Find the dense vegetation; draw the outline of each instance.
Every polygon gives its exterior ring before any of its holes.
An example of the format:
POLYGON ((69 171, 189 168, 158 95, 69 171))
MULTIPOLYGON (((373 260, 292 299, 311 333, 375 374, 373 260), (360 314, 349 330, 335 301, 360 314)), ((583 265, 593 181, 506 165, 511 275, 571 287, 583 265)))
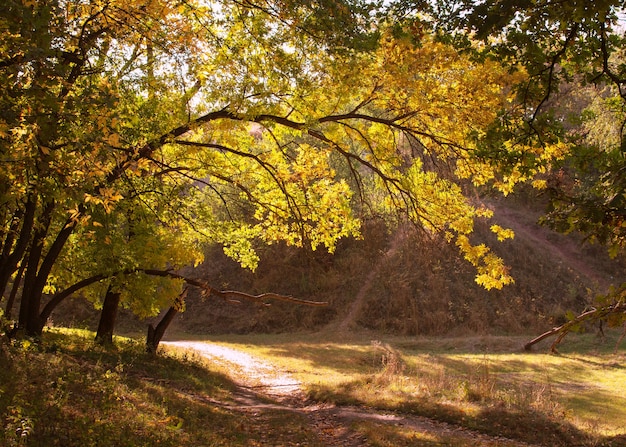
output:
MULTIPOLYGON (((119 308, 142 318, 163 315, 149 326, 145 347, 154 354, 168 326, 187 305, 189 296, 215 300, 226 306, 235 301, 278 301, 321 308, 307 313, 308 322, 295 316, 290 327, 318 328, 335 317, 342 330, 357 324, 371 329, 407 333, 444 333, 448 324, 461 322, 474 333, 561 325, 545 336, 563 335, 593 325, 622 326, 626 320, 623 256, 626 245, 626 63, 623 52, 626 39, 619 17, 626 5, 623 0, 555 2, 540 0, 433 1, 405 0, 378 3, 358 0, 300 2, 289 0, 6 0, 0 7, 0 339, 8 369, 3 381, 44 380, 52 396, 59 383, 27 370, 22 355, 49 356, 51 364, 62 358, 63 346, 47 351, 41 337, 54 312, 63 304, 65 317, 86 301, 100 312, 95 338, 101 345, 112 344, 119 308), (603 276, 599 294, 560 272, 554 257, 506 259, 518 220, 498 214, 500 199, 531 188, 541 193, 541 223, 603 246, 613 259, 610 289, 603 276), (221 253, 251 272, 290 266, 261 259, 288 258, 312 267, 298 276, 265 283, 239 271, 238 281, 220 279, 221 253), (514 263, 548 267, 552 292, 515 284, 514 263), (485 307, 474 305, 482 292, 491 299, 507 286, 514 290, 511 301, 485 307), (409 269, 399 259, 417 245, 427 253, 409 269), (359 285, 350 282, 357 270, 368 273, 359 285), (362 263, 359 253, 375 259, 362 263), (548 305, 537 293, 550 295, 548 305), (372 291, 373 300, 359 298, 372 291), (432 318, 416 318, 424 311, 432 318)), ((34 401, 27 392, 11 396, 3 415, 11 432, 28 433, 21 411, 34 401)), ((241 331, 262 328, 262 323, 243 325, 241 331)))
MULTIPOLYGON (((257 267, 259 243, 278 243, 334 250, 339 239, 358 236, 364 219, 384 215, 390 222, 409 221, 426 234, 437 234, 456 246, 476 270, 475 281, 490 290, 512 283, 507 265, 484 244, 471 240, 475 220, 492 216, 492 210, 470 196, 473 187, 489 188, 509 194, 520 181, 554 192, 553 210, 545 219, 564 230, 579 229, 607 245, 615 256, 623 245, 623 186, 622 181, 620 36, 613 30, 619 5, 611 2, 588 9, 582 1, 566 11, 572 22, 560 22, 563 11, 546 3, 520 5, 520 14, 503 14, 497 3, 480 5, 442 4, 433 9, 402 1, 385 10, 368 3, 322 3, 305 6, 294 3, 214 2, 30 2, 12 1, 3 6, 2 113, 2 246, 0 284, 9 318, 19 301, 15 330, 39 335, 56 305, 77 292, 103 308, 97 338, 110 342, 119 305, 143 317, 169 307, 172 314, 183 309, 187 285, 226 299, 234 297, 204 282, 181 276, 180 268, 201 262, 207 244, 218 244, 244 267, 257 267)), ((511 230, 495 224, 490 227, 500 241, 513 237, 511 230)), ((150 344, 156 347, 164 325, 153 329, 150 344)))

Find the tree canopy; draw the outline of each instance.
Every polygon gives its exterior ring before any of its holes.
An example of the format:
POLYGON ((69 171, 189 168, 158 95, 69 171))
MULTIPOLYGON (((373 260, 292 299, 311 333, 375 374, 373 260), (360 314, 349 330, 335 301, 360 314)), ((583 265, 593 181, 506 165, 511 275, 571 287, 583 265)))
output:
MULTIPOLYGON (((543 220, 560 231, 582 231, 591 239, 607 245, 613 256, 626 248, 626 192, 624 183, 626 164, 624 137, 624 106, 626 98, 626 66, 623 53, 625 41, 623 14, 626 3, 619 0, 558 2, 525 0, 508 2, 490 0, 476 4, 472 2, 438 2, 435 10, 441 35, 467 49, 470 44, 469 37, 483 42, 480 51, 481 57, 491 57, 516 67, 522 65, 529 76, 517 86, 519 99, 528 109, 525 126, 515 129, 521 141, 535 137, 538 144, 558 138, 569 145, 568 155, 554 171, 560 174, 550 183, 554 206, 543 220)), ((496 150, 493 160, 500 156, 496 150)))
MULTIPOLYGON (((469 36, 483 42, 477 51, 471 50, 479 57, 494 58, 513 67, 523 66, 529 76, 517 85, 518 99, 528 110, 524 125, 514 129, 519 141, 536 140, 539 147, 556 137, 567 144, 568 148, 564 157, 552 166, 552 171, 543 184, 550 199, 550 207, 541 221, 562 232, 582 232, 588 241, 607 245, 611 257, 623 254, 626 247, 626 136, 625 132, 626 80, 624 11, 626 3, 620 0, 555 2, 537 0, 505 1, 489 0, 478 4, 471 2, 438 2, 432 12, 438 19, 439 30, 444 40, 453 41, 460 47, 469 48, 469 36)), ((626 294, 626 284, 621 284, 596 300, 592 307, 578 316, 572 314, 566 324, 539 337, 527 346, 549 335, 560 334, 553 349, 568 331, 580 329, 588 321, 605 320, 612 325, 622 325, 626 318, 622 303, 626 294)), ((499 159, 497 148, 488 152, 496 163, 508 164, 508 159, 499 159)))
MULTIPOLYGON (((107 289, 120 292, 126 305, 142 315, 153 314, 181 294, 185 277, 159 274, 201 261, 204 243, 216 243, 245 267, 254 268, 258 260, 255 244, 278 242, 333 251, 339 238, 359 235, 361 219, 372 214, 408 218, 427 233, 443 233, 477 269, 476 280, 486 288, 499 288, 513 281, 503 261, 482 244, 471 242, 474 219, 492 215, 465 195, 466 185, 490 186, 509 194, 517 182, 536 180, 565 158, 572 147, 558 121, 545 111, 559 79, 571 80, 564 63, 573 31, 549 26, 558 16, 547 16, 545 34, 537 33, 535 50, 528 43, 524 16, 536 21, 531 3, 527 16, 511 14, 475 34, 478 39, 508 32, 518 51, 502 39, 487 47, 465 33, 460 40, 449 27, 446 40, 420 20, 384 22, 370 2, 322 0, 305 4, 283 0, 207 1, 135 0, 128 1, 10 0, 2 6, 0 52, 0 290, 20 290, 19 328, 39 334, 52 308, 70 293, 90 286, 84 293, 97 301, 107 289), (543 46, 556 31, 564 36, 550 48, 543 46), (537 59, 539 53, 552 57, 550 66, 537 59)), ((466 14, 449 15, 438 31, 447 23, 474 29, 489 1, 466 14)), ((614 81, 621 75, 607 59, 588 74, 614 81)), ((598 38, 601 52, 606 29, 589 27, 588 39, 598 38)), ((575 28, 581 34, 592 17, 588 11, 575 28)), ((492 226, 499 239, 511 237, 511 231, 492 226)), ((607 5, 606 21, 612 20, 615 5, 607 5)))

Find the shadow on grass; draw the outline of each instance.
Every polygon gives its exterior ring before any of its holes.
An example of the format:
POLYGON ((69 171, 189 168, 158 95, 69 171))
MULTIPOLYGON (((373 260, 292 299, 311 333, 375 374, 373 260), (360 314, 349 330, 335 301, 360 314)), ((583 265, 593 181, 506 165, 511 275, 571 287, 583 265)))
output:
POLYGON ((431 397, 421 398, 411 392, 393 391, 389 392, 372 382, 385 371, 380 351, 365 343, 350 345, 331 343, 309 343, 296 341, 291 343, 276 343, 269 352, 272 356, 297 358, 307 362, 311 370, 330 370, 346 376, 346 381, 341 383, 310 385, 309 392, 314 400, 342 405, 363 405, 427 417, 461 426, 494 436, 504 436, 530 443, 555 446, 625 446, 624 436, 601 436, 591 430, 584 430, 565 420, 563 411, 584 411, 587 417, 608 417, 612 422, 619 420, 624 399, 614 394, 613 390, 596 381, 595 373, 601 375, 606 371, 622 371, 624 366, 610 358, 570 354, 559 356, 546 355, 545 360, 528 359, 529 354, 508 352, 484 357, 473 348, 455 350, 453 354, 440 353, 432 355, 423 351, 420 343, 396 344, 411 351, 409 355, 400 354, 412 363, 400 374, 412 376, 418 386, 421 377, 445 388, 443 398, 431 397), (458 387, 480 385, 487 380, 488 395, 477 394, 478 401, 471 399, 471 412, 461 409, 469 402, 459 402, 455 405, 441 402, 451 399, 459 399, 453 395, 458 387), (361 376, 357 379, 350 379, 349 375, 361 376), (467 354, 468 358, 457 357, 467 354))
POLYGON ((238 410, 230 399, 235 385, 224 375, 210 371, 193 356, 145 355, 142 343, 120 342, 117 347, 103 348, 92 343, 92 335, 46 333, 41 343, 35 345, 27 341, 0 344, 0 446, 122 447, 177 446, 230 446, 269 445, 266 437, 274 435, 284 445, 316 445, 308 440, 313 435, 305 429, 305 421, 279 411, 270 411, 254 414, 238 410))
POLYGON ((400 402, 391 403, 384 401, 363 401, 353 395, 353 391, 363 387, 363 382, 353 382, 334 388, 315 386, 309 392, 314 400, 342 405, 364 405, 378 410, 393 411, 408 415, 420 416, 466 428, 491 436, 508 438, 533 444, 568 447, 604 446, 611 447, 626 447, 626 436, 594 438, 570 424, 552 419, 540 413, 531 411, 513 411, 502 408, 485 408, 472 414, 461 410, 454 406, 434 402, 428 399, 405 399, 400 402))

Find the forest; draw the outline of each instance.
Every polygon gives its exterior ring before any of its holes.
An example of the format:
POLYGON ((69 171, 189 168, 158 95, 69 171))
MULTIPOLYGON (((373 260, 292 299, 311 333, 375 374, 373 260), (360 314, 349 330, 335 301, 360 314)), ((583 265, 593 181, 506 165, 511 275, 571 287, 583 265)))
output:
POLYGON ((5 0, 0 7, 0 388, 0 442, 9 445, 486 445, 626 445, 626 430, 620 409, 579 417, 563 400, 570 388, 556 386, 539 406, 504 366, 513 338, 524 355, 518 366, 540 362, 555 382, 566 381, 542 350, 567 361, 578 355, 608 374, 594 381, 606 399, 624 399, 623 348, 626 320, 626 2, 614 0, 430 0, 314 0, 5 0), (245 350, 295 374, 300 388, 292 395, 271 395, 286 408, 266 410, 260 421, 234 403, 256 373, 227 375, 230 368, 170 341, 212 339, 245 350), (302 400, 402 412, 480 434, 457 439, 417 440, 417 435, 382 431, 361 415, 333 426, 330 416, 302 407, 292 432, 309 433, 303 440, 279 430, 296 396, 302 400), (307 358, 323 369, 360 367, 342 384, 309 377, 307 358), (444 372, 431 388, 407 391, 414 378, 427 376, 428 348, 444 372), (478 339, 461 360, 447 358, 442 346, 478 339), (124 405, 143 418, 107 438, 111 426, 124 427, 124 405), (188 385, 195 410, 173 410, 188 385), (92 408, 75 400, 80 389, 92 389, 92 408), (216 438, 196 428, 215 424, 216 438), (352 434, 340 441, 336 427, 343 427, 352 434), (603 347, 589 347, 593 337, 605 340, 603 347), (278 350, 296 363, 283 365, 278 350), (354 392, 372 386, 372 396, 354 392), (475 364, 476 348, 486 356, 475 364), (443 383, 448 373, 460 382, 443 383), (465 402, 452 410, 447 401, 465 402), (325 346, 331 358, 316 353, 325 346), (445 389, 463 389, 452 397, 445 389))

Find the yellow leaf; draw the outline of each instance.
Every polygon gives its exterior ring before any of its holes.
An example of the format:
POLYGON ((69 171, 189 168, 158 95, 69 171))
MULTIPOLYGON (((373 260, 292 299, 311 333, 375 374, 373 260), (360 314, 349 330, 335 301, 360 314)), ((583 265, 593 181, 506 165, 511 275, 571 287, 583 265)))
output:
POLYGON ((119 146, 120 144, 120 138, 119 134, 115 133, 113 133, 107 137, 107 143, 112 146, 119 146))
POLYGON ((502 228, 501 226, 497 225, 491 225, 490 230, 495 234, 496 234, 499 241, 503 241, 507 239, 512 239, 514 238, 514 234, 513 230, 509 229, 502 228))

